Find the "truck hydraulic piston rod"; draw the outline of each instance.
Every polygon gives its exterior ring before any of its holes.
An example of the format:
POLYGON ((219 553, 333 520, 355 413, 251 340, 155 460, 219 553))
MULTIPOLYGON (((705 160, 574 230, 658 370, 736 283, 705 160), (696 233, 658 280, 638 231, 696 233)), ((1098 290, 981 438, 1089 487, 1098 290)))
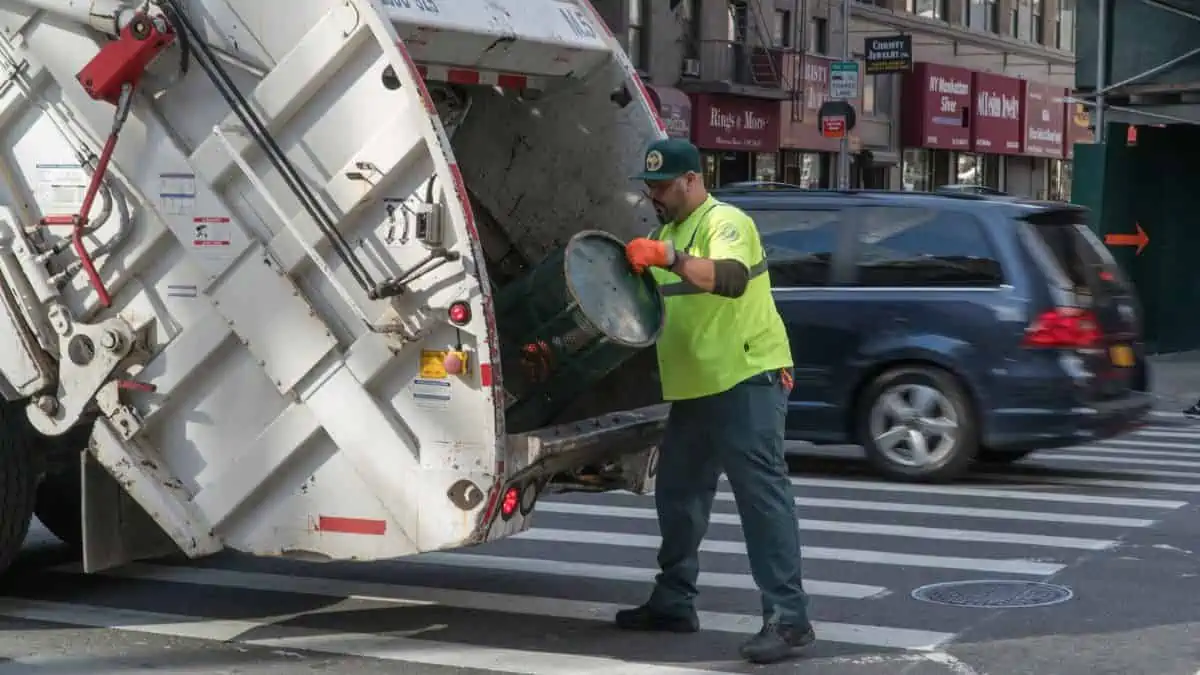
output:
POLYGON ((122 0, 18 0, 21 4, 82 23, 111 37, 118 37, 129 23, 139 14, 122 0))
POLYGON ((41 225, 72 225, 72 245, 81 265, 104 307, 111 306, 111 298, 83 242, 83 234, 87 224, 89 213, 103 182, 121 130, 128 116, 136 87, 148 66, 159 54, 173 43, 175 37, 168 26, 160 27, 145 14, 137 14, 121 31, 116 39, 105 44, 77 75, 77 79, 92 99, 108 102, 116 107, 113 126, 101 151, 78 214, 62 216, 48 216, 42 219, 41 225))

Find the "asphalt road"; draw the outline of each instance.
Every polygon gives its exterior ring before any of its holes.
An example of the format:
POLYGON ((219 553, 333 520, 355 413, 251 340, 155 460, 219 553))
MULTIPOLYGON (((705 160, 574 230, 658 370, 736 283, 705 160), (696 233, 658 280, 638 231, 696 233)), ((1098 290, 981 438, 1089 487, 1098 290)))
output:
POLYGON ((805 660, 757 669, 737 661, 736 646, 759 627, 758 608, 730 493, 721 492, 702 562, 702 634, 685 636, 629 635, 608 627, 614 609, 643 601, 653 575, 657 537, 652 498, 618 494, 553 498, 540 504, 535 529, 516 538, 467 550, 379 564, 313 564, 223 555, 200 561, 155 561, 96 576, 79 576, 55 539, 39 527, 0 596, 0 675, 187 673, 289 674, 330 671, 416 675, 519 673, 530 675, 678 675, 707 672, 825 675, 1198 675, 1200 661, 1200 533, 1200 426, 1163 414, 1150 427, 1118 440, 1036 455, 1014 466, 985 471, 954 487, 889 484, 870 475, 851 450, 807 453, 793 463, 807 579, 820 641, 805 660), (1054 605, 1029 608, 971 608, 933 604, 912 598, 913 590, 931 584, 974 580, 1047 582, 1069 588, 1071 597, 1054 605))

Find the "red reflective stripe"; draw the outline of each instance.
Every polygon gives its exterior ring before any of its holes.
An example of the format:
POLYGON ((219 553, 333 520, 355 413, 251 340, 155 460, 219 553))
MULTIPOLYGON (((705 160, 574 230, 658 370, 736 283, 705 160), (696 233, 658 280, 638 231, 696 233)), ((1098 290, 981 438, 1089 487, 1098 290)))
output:
POLYGON ((481 385, 485 387, 491 387, 493 383, 492 364, 482 364, 480 367, 481 385))
POLYGON ((385 520, 325 516, 321 515, 318 521, 318 531, 368 535, 385 535, 387 524, 385 520))
POLYGON ((454 84, 480 84, 480 75, 479 71, 460 69, 449 69, 447 73, 447 82, 454 84))
POLYGON ((497 84, 500 88, 511 89, 523 89, 527 88, 528 82, 528 78, 523 76, 507 74, 499 74, 497 84))

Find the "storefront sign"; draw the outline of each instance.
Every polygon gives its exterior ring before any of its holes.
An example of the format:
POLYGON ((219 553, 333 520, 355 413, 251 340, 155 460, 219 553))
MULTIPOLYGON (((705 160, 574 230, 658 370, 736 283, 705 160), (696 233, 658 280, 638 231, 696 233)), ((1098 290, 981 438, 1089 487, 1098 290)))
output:
POLYGON ((1026 86, 1024 154, 1033 156, 1063 159, 1066 144, 1065 139, 1066 106, 1064 100, 1067 89, 1036 82, 1028 82, 1026 86))
POLYGON ((865 39, 865 74, 869 75, 911 71, 913 65, 912 35, 897 35, 885 37, 869 37, 865 39))
POLYGON ((905 146, 968 151, 971 146, 972 71, 963 68, 923 62, 914 64, 913 72, 904 75, 903 116, 903 137, 905 146))
POLYGON ((684 92, 672 87, 651 85, 647 84, 646 89, 657 112, 664 123, 668 136, 674 138, 690 139, 692 111, 691 101, 684 92))
POLYGON ((975 72, 973 78, 974 118, 972 122, 972 148, 975 152, 993 154, 1020 154, 1022 150, 1023 119, 1021 114, 1024 82, 1020 80, 990 73, 975 72))
POLYGON ((704 93, 693 95, 693 122, 692 126, 695 144, 702 149, 760 152, 775 152, 779 149, 780 109, 778 102, 764 99, 704 93))
POLYGON ((1079 103, 1066 103, 1066 134, 1067 144, 1065 152, 1067 158, 1072 160, 1075 143, 1087 144, 1095 142, 1094 132, 1091 128, 1091 118, 1087 107, 1079 103))

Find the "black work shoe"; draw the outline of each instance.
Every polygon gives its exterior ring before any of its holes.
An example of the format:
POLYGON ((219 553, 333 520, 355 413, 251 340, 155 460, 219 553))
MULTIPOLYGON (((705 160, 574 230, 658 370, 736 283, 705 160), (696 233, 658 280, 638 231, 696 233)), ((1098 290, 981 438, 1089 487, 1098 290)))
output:
POLYGON ((635 608, 617 611, 615 618, 616 627, 623 630, 653 632, 693 633, 699 631, 699 624, 698 617, 694 611, 684 614, 669 614, 644 605, 635 608))
POLYGON ((803 649, 815 642, 816 637, 811 625, 799 626, 777 623, 766 623, 760 632, 740 647, 741 657, 754 664, 770 664, 799 656, 803 649))
POLYGON ((1200 418, 1200 402, 1197 403, 1188 408, 1183 411, 1183 415, 1192 419, 1200 418))

